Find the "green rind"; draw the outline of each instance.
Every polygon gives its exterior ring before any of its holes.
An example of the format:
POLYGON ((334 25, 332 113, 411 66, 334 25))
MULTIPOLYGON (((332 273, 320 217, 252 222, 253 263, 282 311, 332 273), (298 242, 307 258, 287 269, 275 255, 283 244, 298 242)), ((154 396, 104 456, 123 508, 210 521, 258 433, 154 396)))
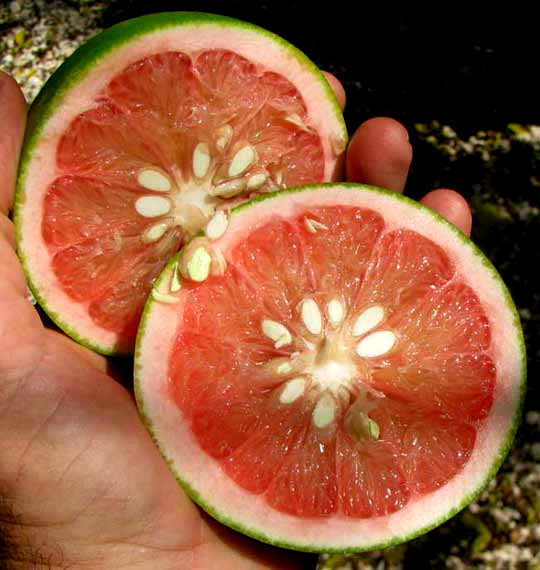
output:
MULTIPOLYGON (((303 52, 279 36, 256 25, 226 16, 196 12, 165 12, 140 17, 124 21, 101 32, 81 46, 53 73, 32 104, 29 111, 26 130, 20 157, 18 177, 13 210, 13 216, 18 246, 23 241, 20 229, 24 208, 27 170, 35 149, 38 145, 43 129, 64 97, 103 59, 114 54, 114 50, 125 44, 146 34, 170 28, 176 28, 188 25, 214 25, 229 28, 235 27, 240 30, 255 31, 289 51, 293 57, 311 71, 314 78, 318 78, 326 93, 327 99, 334 111, 335 118, 341 127, 341 134, 345 145, 348 138, 346 127, 338 101, 330 85, 321 71, 303 52)), ((98 342, 83 336, 71 326, 65 323, 61 316, 50 309, 47 301, 34 283, 26 257, 19 246, 18 253, 30 290, 39 304, 58 327, 80 343, 97 352, 107 355, 123 354, 117 347, 104 346, 98 342)))
MULTIPOLYGON (((238 523, 220 511, 216 510, 206 503, 201 495, 175 469, 173 463, 153 431, 152 421, 145 411, 143 398, 140 386, 141 380, 139 376, 141 343, 145 334, 146 322, 155 301, 150 294, 141 318, 136 341, 134 371, 134 392, 140 415, 150 434, 179 484, 192 500, 216 520, 232 529, 265 543, 292 550, 316 553, 353 553, 390 547, 416 538, 432 530, 449 520, 475 500, 494 477, 501 467, 511 448, 521 420, 526 388, 526 353, 525 342, 518 312, 508 289, 494 266, 484 254, 462 231, 435 211, 401 194, 373 186, 353 183, 337 183, 339 187, 355 191, 371 191, 389 196, 421 211, 449 228, 475 255, 487 269, 500 287, 507 306, 513 317, 514 331, 519 342, 521 370, 518 403, 504 442, 482 481, 452 509, 439 518, 424 526, 413 530, 410 534, 399 536, 384 542, 372 543, 365 546, 338 548, 331 545, 319 544, 313 546, 296 544, 285 541, 273 540, 256 530, 238 523)), ((230 213, 236 215, 256 204, 267 200, 278 199, 284 195, 319 189, 330 188, 337 184, 329 183, 316 184, 294 187, 258 196, 249 201, 236 206, 230 213)), ((164 279, 166 274, 182 256, 184 247, 169 262, 153 287, 158 288, 164 279)))

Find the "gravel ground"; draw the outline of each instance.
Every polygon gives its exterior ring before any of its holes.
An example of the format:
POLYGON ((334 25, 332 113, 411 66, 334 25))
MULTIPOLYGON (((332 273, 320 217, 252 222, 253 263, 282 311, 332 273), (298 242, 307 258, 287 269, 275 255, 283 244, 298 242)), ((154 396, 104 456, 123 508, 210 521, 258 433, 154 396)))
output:
MULTIPOLYGON (((530 385, 537 375, 540 350, 538 331, 540 292, 535 279, 528 269, 538 265, 540 160, 540 126, 524 124, 522 108, 516 107, 515 120, 511 115, 501 128, 500 114, 482 130, 459 136, 456 125, 440 124, 436 116, 416 119, 413 112, 405 113, 402 108, 365 106, 372 115, 392 113, 408 127, 415 152, 415 159, 409 183, 409 193, 415 197, 432 187, 443 186, 457 188, 471 202, 475 218, 473 237, 501 272, 515 299, 523 321, 528 349, 530 385)), ((318 570, 355 569, 399 570, 416 569, 540 570, 540 413, 538 388, 532 384, 528 390, 522 424, 512 451, 498 475, 477 501, 447 523, 420 538, 395 548, 360 555, 340 556, 321 556, 318 570)), ((12 74, 21 84, 28 101, 32 100, 52 71, 83 41, 114 21, 137 12, 136 2, 15 0, 0 7, 0 69, 12 74)), ((320 63, 340 76, 350 96, 348 116, 351 132, 363 116, 357 105, 359 100, 373 101, 379 94, 361 82, 361 72, 355 68, 341 66, 329 59, 320 63)), ((256 22, 281 34, 281 29, 271 26, 271 11, 263 4, 256 22)), ((239 16, 240 2, 228 2, 219 10, 212 6, 204 9, 239 16)), ((299 44, 310 56, 311 39, 299 44)))

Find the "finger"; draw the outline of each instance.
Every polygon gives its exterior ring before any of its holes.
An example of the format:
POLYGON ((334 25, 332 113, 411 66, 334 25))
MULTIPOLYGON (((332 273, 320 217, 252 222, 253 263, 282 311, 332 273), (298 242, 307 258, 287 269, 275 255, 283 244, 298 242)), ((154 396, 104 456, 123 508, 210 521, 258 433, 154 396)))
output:
POLYGON ((18 165, 18 160, 24 132, 27 106, 23 95, 15 80, 3 72, 0 72, 0 199, 0 213, 8 214, 12 204, 18 165))
MULTIPOLYGON (((0 286, 0 306, 5 302, 7 307, 13 306, 15 298, 25 305, 29 305, 26 296, 26 283, 17 258, 14 251, 15 243, 15 234, 12 222, 6 217, 12 204, 17 172, 18 160, 25 125, 26 105, 23 95, 15 81, 5 73, 0 72, 0 264, 2 268, 0 286)), ((5 313, 0 310, 0 315, 5 313)))
POLYGON ((346 161, 347 179, 352 182, 360 182, 385 188, 400 192, 404 189, 412 157, 412 149, 406 129, 401 123, 389 118, 380 117, 371 119, 363 123, 353 135, 348 148, 346 161))
POLYGON ((328 82, 332 88, 335 94, 342 111, 345 107, 346 103, 346 96, 345 91, 341 83, 334 75, 327 71, 323 71, 323 75, 324 74, 328 82))
POLYGON ((472 223, 472 216, 470 208, 466 200, 458 193, 449 189, 437 189, 429 193, 420 200, 425 205, 436 211, 455 225, 469 237, 471 233, 472 223))

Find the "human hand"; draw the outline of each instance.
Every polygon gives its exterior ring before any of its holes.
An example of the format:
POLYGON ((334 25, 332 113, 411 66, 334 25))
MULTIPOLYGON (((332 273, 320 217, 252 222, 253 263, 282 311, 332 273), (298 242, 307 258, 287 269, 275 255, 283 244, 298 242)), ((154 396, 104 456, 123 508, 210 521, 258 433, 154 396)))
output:
MULTIPOLYGON (((43 325, 38 313, 28 300, 25 278, 15 253, 14 227, 7 217, 12 205, 18 157, 23 133, 26 107, 22 94, 13 80, 0 73, 0 264, 2 271, 0 279, 0 444, 0 537, 3 533, 8 547, 0 550, 7 568, 48 567, 159 569, 201 568, 205 570, 290 569, 315 567, 315 557, 275 549, 243 537, 219 525, 204 514, 180 490, 139 419, 129 386, 131 378, 115 362, 85 349, 56 330, 43 325)), ((389 119, 374 119, 363 124, 351 139, 347 160, 348 179, 403 190, 411 158, 411 150, 404 127, 389 119)), ((450 190, 438 190, 422 200, 465 230, 470 232, 470 213, 464 200, 450 190)), ((345 94, 336 79, 328 77, 343 105, 345 94)))

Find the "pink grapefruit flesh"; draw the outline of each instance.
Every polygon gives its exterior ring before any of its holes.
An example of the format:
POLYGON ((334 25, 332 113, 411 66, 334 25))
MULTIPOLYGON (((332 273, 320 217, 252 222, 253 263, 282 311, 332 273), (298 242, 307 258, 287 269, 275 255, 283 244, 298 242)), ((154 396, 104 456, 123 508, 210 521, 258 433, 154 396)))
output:
POLYGON ((459 231, 430 211, 397 195, 364 187, 343 185, 302 188, 253 202, 233 212, 225 235, 208 243, 207 250, 226 259, 226 270, 199 283, 184 281, 179 291, 170 291, 171 278, 181 260, 174 260, 159 280, 144 315, 136 355, 136 390, 141 412, 167 460, 183 486, 205 508, 221 521, 263 540, 305 550, 361 550, 400 541, 433 527, 470 501, 500 464, 515 428, 523 386, 523 345, 513 306, 496 272, 459 231))
POLYGON ((23 160, 18 202, 19 247, 33 291, 49 313, 69 334, 103 352, 128 352, 132 349, 141 311, 153 282, 167 261, 187 239, 203 228, 217 209, 227 208, 257 194, 304 183, 328 180, 337 176, 346 138, 336 102, 324 78, 305 57, 283 41, 258 28, 234 20, 197 14, 181 13, 165 18, 161 15, 137 19, 107 31, 71 57, 67 71, 60 69, 58 83, 45 88, 36 111, 45 117, 31 128, 23 160), (105 51, 97 61, 88 61, 96 49, 105 51))

